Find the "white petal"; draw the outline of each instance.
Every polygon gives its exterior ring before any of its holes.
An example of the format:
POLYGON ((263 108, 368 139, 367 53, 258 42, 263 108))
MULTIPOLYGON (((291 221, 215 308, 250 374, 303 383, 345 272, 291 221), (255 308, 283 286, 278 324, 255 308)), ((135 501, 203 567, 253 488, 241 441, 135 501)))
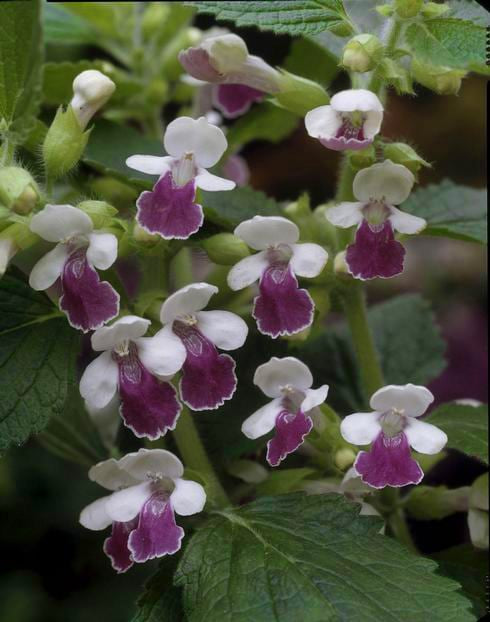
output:
POLYGON ((219 291, 217 287, 209 284, 201 282, 188 285, 180 289, 166 299, 161 308, 160 317, 162 324, 168 323, 179 317, 194 313, 201 310, 206 307, 211 297, 219 291))
POLYGON ((485 549, 489 549, 489 517, 488 512, 476 509, 470 508, 468 512, 468 525, 470 533, 471 542, 476 548, 485 549))
POLYGON ((297 276, 311 278, 318 276, 326 264, 328 259, 328 253, 320 245, 312 243, 304 243, 302 244, 296 244, 292 245, 292 249, 293 253, 290 262, 291 269, 297 276))
POLYGON ((184 516, 195 514, 202 511, 206 502, 206 494, 204 488, 198 483, 194 481, 177 478, 175 481, 175 487, 170 497, 172 507, 177 514, 184 516))
POLYGON ((389 205, 398 205, 407 199, 412 189, 415 179, 412 173, 403 165, 395 164, 389 160, 385 160, 384 162, 375 164, 367 168, 360 170, 355 176, 353 184, 353 194, 360 201, 366 203, 373 199, 381 201, 389 205))
POLYGON ((403 212, 395 207, 391 206, 389 207, 391 214, 389 218, 395 230, 405 234, 416 234, 422 231, 427 225, 426 220, 422 218, 403 212))
POLYGON ((110 402, 104 408, 94 408, 90 403, 85 401, 85 407, 97 430, 105 447, 112 449, 114 445, 121 422, 121 418, 119 412, 120 400, 117 393, 110 402))
POLYGON ((302 362, 294 357, 286 357, 282 358, 272 357, 268 362, 259 366, 255 372, 253 381, 263 392, 266 396, 274 398, 282 395, 282 388, 288 385, 297 390, 301 391, 305 391, 310 388, 313 382, 313 377, 308 367, 302 362))
POLYGON ((334 137, 339 129, 342 125, 342 120, 340 115, 329 105, 325 105, 316 108, 308 112, 305 117, 305 125, 307 132, 311 137, 318 138, 327 138, 334 137))
POLYGON ((104 271, 114 264, 117 258, 118 241, 115 235, 108 233, 93 232, 89 236, 89 244, 86 255, 89 263, 96 268, 104 271))
POLYGON ((307 389, 305 392, 305 397, 300 406, 303 413, 307 413, 312 409, 324 403, 326 398, 328 394, 329 386, 327 385, 323 385, 317 389, 307 389))
POLYGON ((365 204, 361 202, 343 202, 326 210, 325 216, 330 223, 338 227, 344 228, 348 228, 352 226, 357 225, 363 220, 363 215, 362 211, 365 204))
POLYGON ((195 178, 196 185, 201 189, 207 191, 226 191, 234 189, 236 185, 234 181, 229 180, 212 174, 202 168, 200 168, 195 178))
POLYGON ((409 443, 416 452, 427 454, 436 454, 440 452, 447 443, 448 439, 447 434, 432 424, 420 421, 412 417, 410 417, 404 431, 409 443))
POLYGON ((146 449, 142 448, 137 452, 130 453, 120 459, 119 463, 122 468, 133 477, 141 481, 147 479, 148 474, 164 476, 173 480, 182 477, 184 470, 182 463, 176 456, 167 450, 159 449, 146 449))
POLYGON ((414 385, 409 383, 405 385, 389 385, 382 388, 375 392, 371 397, 370 404, 373 409, 379 412, 385 412, 394 408, 403 411, 405 415, 415 417, 422 415, 433 401, 434 397, 428 389, 422 386, 414 385))
POLYGON ((286 218, 273 216, 269 217, 255 216, 254 217, 239 224, 234 230, 234 234, 241 238, 247 245, 256 250, 263 250, 270 246, 281 244, 293 244, 299 240, 299 229, 295 224, 286 218))
POLYGON ((38 291, 47 289, 54 284, 61 274, 68 255, 66 244, 57 244, 54 248, 41 258, 34 266, 29 277, 29 284, 31 288, 38 291))
POLYGON ((147 155, 133 155, 126 159, 126 166, 135 170, 151 175, 157 175, 161 176, 170 170, 173 158, 168 156, 163 157, 147 155))
POLYGON ((344 418, 341 423, 340 430, 343 437, 347 442, 357 445, 366 445, 372 442, 381 431, 381 427, 378 421, 380 414, 375 411, 370 413, 355 413, 344 418))
POLYGON ((120 522, 126 522, 131 520, 137 516, 141 510, 144 504, 152 494, 152 482, 147 481, 129 487, 125 489, 115 492, 107 499, 106 508, 107 512, 113 521, 120 522))
POLYGON ((151 323, 150 320, 145 319, 138 316, 128 315, 117 320, 110 325, 99 328, 93 334, 91 340, 92 348, 97 351, 107 350, 111 350, 120 343, 126 340, 134 340, 144 335, 151 323))
POLYGON ((196 314, 198 322, 198 328, 214 345, 223 350, 233 350, 241 347, 244 343, 248 333, 248 329, 247 325, 243 319, 230 311, 201 311, 196 314))
POLYGON ((378 97, 371 91, 363 89, 350 89, 336 93, 331 99, 330 103, 333 109, 340 112, 347 112, 360 111, 364 112, 371 111, 383 112, 383 107, 378 97))
POLYGON ((113 458, 100 462, 91 467, 88 473, 89 479, 93 481, 107 489, 115 491, 121 488, 125 488, 139 483, 139 480, 131 476, 131 475, 121 468, 120 461, 113 458))
POLYGON ((274 427, 277 416, 281 411, 282 405, 281 407, 282 399, 280 398, 276 398, 258 410, 244 421, 241 427, 241 431, 247 438, 254 439, 258 438, 270 432, 274 427))
POLYGON ((118 388, 118 365, 112 358, 112 354, 109 350, 101 354, 88 365, 84 372, 80 381, 80 394, 89 404, 90 408, 105 408, 114 397, 118 388))
POLYGON ((209 168, 217 163, 223 154, 227 147, 227 141, 223 132, 221 129, 209 123, 205 117, 201 117, 196 120, 189 117, 179 117, 170 123, 167 127, 164 137, 164 146, 166 151, 175 158, 179 158, 188 153, 193 153, 197 167, 209 168))
POLYGON ((363 125, 363 132, 366 139, 372 139, 379 133, 383 119, 383 112, 381 111, 372 110, 365 113, 365 119, 363 125))
POLYGON ((82 526, 88 529, 96 531, 106 529, 112 522, 112 518, 108 515, 106 507, 107 502, 111 495, 109 495, 98 499, 87 506, 83 509, 80 515, 79 521, 82 526))
POLYGON ((262 274, 268 266, 267 256, 264 250, 253 255, 246 257, 235 264, 228 274, 227 279, 228 286, 235 291, 242 289, 250 285, 259 280, 262 274))
POLYGON ((89 216, 81 210, 70 205, 59 205, 47 204, 43 209, 32 217, 30 224, 31 231, 37 234, 46 240, 52 242, 58 242, 75 235, 85 235, 91 232, 93 228, 93 224, 89 216))
POLYGON ((161 377, 171 377, 182 368, 187 355, 186 350, 180 338, 172 332, 171 325, 166 325, 152 337, 146 338, 140 338, 135 341, 138 348, 138 355, 143 365, 152 373, 161 377))

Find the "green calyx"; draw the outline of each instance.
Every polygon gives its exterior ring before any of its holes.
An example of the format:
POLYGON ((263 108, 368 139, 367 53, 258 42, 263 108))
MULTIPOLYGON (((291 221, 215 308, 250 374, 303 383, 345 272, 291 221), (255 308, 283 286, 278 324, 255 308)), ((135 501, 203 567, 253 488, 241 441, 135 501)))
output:
POLYGON ((386 144, 383 147, 384 158, 388 159, 397 164, 401 164, 407 168, 413 173, 416 174, 423 167, 431 167, 430 163, 423 159, 410 145, 399 142, 386 144))
POLYGON ((315 82, 288 72, 282 69, 280 71, 279 87, 280 91, 274 94, 275 102, 282 107, 303 117, 309 111, 317 107, 329 104, 330 99, 328 94, 322 86, 315 82))
POLYGON ((11 166, 0 169, 0 203, 9 209, 20 215, 25 215, 31 212, 35 207, 39 200, 39 190, 35 181, 27 170, 18 167, 11 166))
POLYGON ((441 95, 456 95, 459 91, 462 83, 462 79, 466 76, 467 72, 463 70, 454 69, 443 66, 435 66, 420 62, 416 59, 413 59, 411 65, 412 74, 415 80, 427 88, 441 95))
POLYGON ((370 71, 376 67, 383 55, 384 48, 382 43, 376 36, 369 34, 361 34, 354 37, 348 42, 344 48, 341 63, 343 67, 351 71, 362 73, 370 71))
POLYGON ((202 245, 210 260, 219 265, 233 265, 250 254, 249 249, 246 243, 238 237, 230 233, 223 232, 212 236, 203 241, 202 245))

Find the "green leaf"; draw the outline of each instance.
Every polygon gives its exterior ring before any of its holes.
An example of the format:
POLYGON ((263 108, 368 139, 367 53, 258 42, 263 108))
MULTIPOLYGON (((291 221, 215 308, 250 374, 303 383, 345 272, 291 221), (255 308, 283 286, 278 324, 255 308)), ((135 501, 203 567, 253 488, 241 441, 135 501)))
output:
POLYGON ((69 13, 80 18, 90 25, 103 36, 124 40, 130 40, 133 32, 133 25, 132 21, 134 13, 134 8, 131 3, 115 2, 106 3, 68 2, 63 2, 62 5, 69 13))
POLYGON ((75 360, 78 353, 79 337, 77 332, 70 328, 64 316, 52 304, 47 297, 36 292, 16 276, 6 275, 0 282, 0 368, 2 376, 2 399, 0 403, 0 452, 13 444, 21 444, 32 434, 45 428, 50 418, 60 413, 65 403, 69 386, 75 380, 75 360))
POLYGON ((448 435, 448 447, 453 448, 468 454, 488 463, 488 405, 475 406, 465 405, 452 402, 440 406, 423 420, 441 428, 448 435))
POLYGON ((274 0, 264 1, 241 1, 230 2, 222 1, 200 1, 186 2, 187 5, 195 7, 199 13, 209 13, 214 15, 217 20, 232 21, 238 26, 254 26, 262 30, 269 30, 279 34, 300 35, 313 34, 337 27, 344 23, 346 17, 341 0, 274 0))
POLYGON ((5 1, 0 3, 0 127, 5 123, 10 133, 18 133, 21 137, 27 134, 35 120, 40 97, 41 75, 41 66, 43 55, 40 10, 40 0, 28 0, 23 2, 5 1))
POLYGON ((65 44, 95 44, 97 41, 97 32, 84 20, 71 13, 61 6, 50 3, 45 3, 44 10, 44 26, 46 43, 65 44))
POLYGON ((183 587, 184 609, 189 622, 209 620, 216 622, 294 622, 301 620, 312 622, 363 622, 367 620, 407 622, 429 619, 433 622, 463 622, 476 619, 469 611, 471 603, 457 591, 457 582, 435 575, 436 565, 433 561, 412 554, 394 540, 378 533, 382 523, 378 518, 359 516, 359 507, 334 494, 305 496, 296 494, 263 498, 240 509, 223 511, 195 534, 186 549, 176 574, 176 584, 183 587))
POLYGON ((291 47, 289 53, 284 62, 283 67, 288 71, 314 81, 324 86, 328 86, 339 72, 338 60, 335 55, 313 38, 307 37, 300 37, 292 41, 291 47))
POLYGON ((260 191, 256 191, 249 187, 238 187, 233 190, 228 192, 204 192, 200 193, 202 205, 207 219, 220 226, 230 230, 234 229, 239 223, 256 215, 267 216, 276 216, 281 214, 279 206, 274 199, 268 197, 260 191))
POLYGON ((159 570, 153 575, 145 585, 144 591, 138 599, 137 603, 138 611, 130 622, 182 622, 184 618, 182 609, 181 598, 181 590, 172 586, 172 576, 174 572, 176 564, 176 560, 171 558, 161 562, 159 570))
POLYGON ((230 152, 236 151, 240 147, 254 140, 266 140, 273 143, 277 143, 285 138, 297 127, 299 120, 297 115, 284 109, 280 108, 269 103, 265 103, 256 107, 233 124, 227 132, 228 148, 230 152))
POLYGON ((442 236, 476 242, 487 243, 487 237, 486 190, 456 185, 452 182, 446 179, 437 185, 432 185, 416 190, 402 206, 403 210, 427 220, 429 226, 421 233, 427 235, 442 236))
POLYGON ((283 494, 299 490, 300 484, 307 478, 318 473, 315 469, 307 468, 294 468, 286 469, 281 469, 270 471, 269 475, 266 480, 257 486, 257 491, 259 495, 276 495, 283 494))

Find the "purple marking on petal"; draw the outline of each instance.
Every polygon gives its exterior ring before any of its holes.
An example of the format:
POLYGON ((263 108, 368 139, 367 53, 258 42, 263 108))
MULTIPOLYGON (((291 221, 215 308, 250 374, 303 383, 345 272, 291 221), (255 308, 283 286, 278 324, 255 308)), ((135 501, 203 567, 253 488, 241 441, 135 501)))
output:
POLYGON ((262 274, 259 285, 260 295, 255 298, 252 314, 257 321, 258 330, 262 333, 275 338, 281 335, 290 335, 298 332, 309 326, 313 320, 314 310, 314 304, 307 290, 298 288, 298 281, 288 265, 282 263, 269 266, 262 274))
POLYGON ((70 324, 84 332, 97 329, 119 314, 119 295, 113 287, 107 282, 101 281, 97 272, 88 262, 86 256, 86 249, 79 249, 70 254, 65 264, 61 275, 62 295, 59 301, 59 306, 67 315, 70 324))
POLYGON ((168 382, 161 381, 150 373, 143 365, 138 357, 136 348, 134 344, 130 344, 129 353, 123 356, 113 354, 114 360, 118 363, 119 373, 119 392, 121 399, 120 413, 125 425, 130 428, 137 437, 144 437, 154 440, 164 435, 167 431, 175 428, 181 408, 178 401, 175 388, 168 382))
POLYGON ((118 573, 126 572, 133 564, 130 551, 128 547, 128 539, 130 534, 137 526, 138 522, 137 518, 127 522, 113 522, 111 536, 104 541, 103 550, 106 555, 110 558, 112 566, 118 573))
POLYGON ((355 469, 361 477, 362 481, 375 488, 382 488, 386 486, 399 487, 411 484, 418 484, 422 479, 424 474, 418 463, 411 456, 410 447, 406 435, 402 432, 392 437, 385 436, 384 432, 380 432, 373 443, 369 452, 361 451, 358 455, 354 464, 355 469))
POLYGON ((181 548, 181 541, 184 536, 184 530, 176 524, 173 509, 166 493, 160 491, 153 494, 145 503, 139 515, 138 527, 130 533, 128 547, 132 554, 132 559, 136 562, 141 563, 151 559, 173 554, 181 548))
POLYGON ((187 325, 176 320, 173 325, 173 331, 182 341, 188 354, 182 369, 183 373, 180 386, 182 400, 194 410, 216 409, 233 396, 237 383, 235 372, 235 361, 228 354, 219 354, 213 343, 209 340, 195 327, 187 325))
POLYGON ((253 103, 261 101, 264 96, 264 92, 243 84, 218 84, 213 90, 213 103, 222 113, 224 117, 232 119, 242 115, 248 111, 253 103))
POLYGON ((392 226, 389 220, 379 227, 378 231, 373 230, 364 219, 356 233, 355 243, 347 247, 346 260, 350 272, 353 276, 364 280, 378 277, 385 278, 393 277, 403 272, 405 250, 402 244, 395 239, 392 226))
POLYGON ((374 141, 371 139, 365 139, 361 140, 354 138, 347 138, 343 136, 338 137, 324 138, 319 138, 320 143, 325 147, 335 151, 351 150, 355 151, 363 149, 370 145, 374 141))
POLYGON ((194 77, 194 78, 208 82, 216 82, 222 79, 223 76, 212 66, 208 52, 203 49, 197 47, 181 51, 178 57, 181 64, 188 74, 194 77))
POLYGON ((195 195, 195 183, 193 179, 183 186, 176 185, 173 180, 172 174, 169 170, 155 185, 152 191, 146 191, 141 194, 136 202, 137 208, 137 220, 141 227, 150 233, 158 234, 165 239, 186 239, 201 228, 204 218, 202 208, 199 204, 194 203, 195 195))
POLYGON ((313 423, 310 417, 305 415, 300 409, 296 415, 284 410, 279 413, 276 419, 275 426, 275 436, 267 443, 267 454, 266 458, 271 467, 278 466, 281 461, 285 459, 287 455, 295 451, 302 443, 313 427, 313 423))

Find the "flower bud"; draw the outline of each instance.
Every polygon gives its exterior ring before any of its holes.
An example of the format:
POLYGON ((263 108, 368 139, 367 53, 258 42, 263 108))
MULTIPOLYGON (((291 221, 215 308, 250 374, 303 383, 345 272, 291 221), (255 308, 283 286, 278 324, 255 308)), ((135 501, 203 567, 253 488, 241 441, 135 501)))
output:
POLYGON ((352 151, 348 153, 349 163, 351 167, 355 170, 359 170, 368 167, 372 165, 376 162, 376 150, 373 144, 361 150, 357 151, 352 151))
POLYGON ((203 241, 202 245, 210 260, 219 265, 233 265, 250 254, 248 247, 240 238, 230 233, 220 233, 210 237, 203 241))
POLYGON ((470 487, 465 487, 454 489, 448 489, 444 486, 433 487, 425 486, 417 486, 409 494, 405 507, 412 516, 420 520, 439 520, 448 516, 456 512, 467 511, 470 487))
POLYGON ((388 18, 392 16, 394 12, 394 7, 390 4, 383 4, 385 5, 380 5, 375 7, 376 11, 382 16, 386 18, 388 18))
POLYGON ((455 95, 459 92, 463 78, 466 76, 467 72, 463 70, 454 69, 442 66, 435 66, 426 64, 413 59, 411 66, 413 76, 415 80, 427 88, 441 95, 455 95))
POLYGON ((331 33, 339 37, 344 37, 351 36, 354 32, 353 27, 346 21, 341 21, 336 24, 330 27, 329 30, 331 33))
POLYGON ((383 58, 379 66, 382 77, 391 85, 395 88, 398 93, 405 93, 412 94, 414 93, 411 80, 410 73, 399 63, 390 58, 383 58))
POLYGON ((168 4, 164 4, 160 2, 151 2, 144 11, 141 21, 141 31, 145 39, 149 39, 153 36, 158 34, 162 26, 170 16, 171 8, 168 4))
POLYGON ((358 72, 364 72, 371 71, 376 66, 383 56, 383 46, 381 42, 376 36, 369 34, 361 34, 354 37, 348 42, 344 48, 341 62, 342 66, 351 71, 358 72))
POLYGON ((9 225, 0 232, 0 278, 4 274, 12 257, 20 250, 24 250, 34 245, 39 239, 37 235, 31 232, 29 226, 23 222, 16 222, 9 225))
POLYGON ((246 45, 242 38, 237 35, 231 33, 213 37, 209 37, 203 41, 202 46, 208 53, 212 61, 213 67, 220 73, 225 75, 229 73, 240 69, 243 64, 247 60, 249 53, 246 45))
POLYGON ((303 116, 309 111, 320 106, 328 104, 330 100, 329 96, 325 89, 315 82, 288 72, 281 69, 279 81, 279 92, 274 93, 277 103, 284 108, 302 116, 303 116))
POLYGON ((82 130, 84 130, 95 113, 98 110, 104 105, 113 93, 116 88, 114 82, 98 70, 86 70, 76 76, 73 82, 73 89, 74 95, 69 105, 73 110, 82 130))
POLYGON ((399 17, 404 19, 409 18, 415 17, 419 12, 423 4, 423 0, 394 0, 393 4, 396 12, 399 17))
POLYGON ((18 214, 25 215, 31 212, 36 205, 39 199, 39 191, 36 183, 29 172, 19 167, 11 167, 0 168, 0 202, 4 205, 18 214))
POLYGON ((259 484, 265 481, 269 474, 266 468, 261 464, 255 461, 241 459, 243 460, 236 460, 228 465, 227 470, 231 475, 249 484, 259 484))
POLYGON ((352 449, 348 448, 342 448, 335 453, 334 461, 336 466, 343 471, 352 465, 356 457, 356 453, 352 449))
POLYGON ((489 489, 488 487, 489 477, 488 473, 484 473, 474 481, 470 489, 469 502, 472 507, 488 511, 489 509, 489 489))
POLYGON ((448 12, 450 8, 447 4, 441 4, 433 2, 428 2, 422 6, 420 10, 421 15, 426 19, 430 19, 435 17, 439 17, 444 14, 448 12))
POLYGON ((386 158, 397 164, 401 164, 407 168, 413 173, 416 174, 422 166, 431 167, 430 163, 426 161, 420 156, 416 152, 412 147, 404 143, 398 142, 384 145, 383 151, 385 160, 386 158))
POLYGON ((135 241, 142 242, 152 242, 157 243, 162 238, 156 234, 152 234, 143 229, 139 224, 135 223, 133 229, 133 237, 135 241))
POLYGON ((350 274, 346 260, 346 252, 345 250, 338 253, 337 254, 334 259, 334 271, 336 275, 346 276, 350 274))
POLYGON ((118 212, 115 208, 108 203, 103 201, 91 200, 81 202, 76 207, 89 215, 93 223, 95 229, 100 229, 110 226, 113 218, 118 212))

